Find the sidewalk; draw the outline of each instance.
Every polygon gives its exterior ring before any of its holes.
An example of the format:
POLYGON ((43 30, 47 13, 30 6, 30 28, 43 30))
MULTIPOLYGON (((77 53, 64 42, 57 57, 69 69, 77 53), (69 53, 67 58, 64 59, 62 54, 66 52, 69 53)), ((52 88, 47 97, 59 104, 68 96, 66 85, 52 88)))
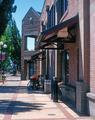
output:
POLYGON ((20 81, 19 77, 14 77, 12 76, 11 78, 10 76, 4 84, 0 83, 0 120, 94 120, 89 117, 81 117, 70 109, 68 106, 63 103, 59 102, 60 103, 55 103, 50 99, 50 95, 44 94, 40 91, 39 92, 35 91, 36 92, 28 91, 26 85, 27 85, 27 81, 20 81))

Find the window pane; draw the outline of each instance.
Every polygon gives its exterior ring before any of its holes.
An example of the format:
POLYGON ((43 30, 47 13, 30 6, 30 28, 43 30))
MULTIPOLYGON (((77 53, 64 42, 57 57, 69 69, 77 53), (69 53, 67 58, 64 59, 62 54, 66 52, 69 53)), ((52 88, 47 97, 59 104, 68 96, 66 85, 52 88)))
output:
POLYGON ((29 51, 34 50, 35 40, 36 39, 28 37, 27 40, 27 48, 29 51))
POLYGON ((68 2, 67 0, 64 0, 64 10, 66 11, 67 10, 68 2))

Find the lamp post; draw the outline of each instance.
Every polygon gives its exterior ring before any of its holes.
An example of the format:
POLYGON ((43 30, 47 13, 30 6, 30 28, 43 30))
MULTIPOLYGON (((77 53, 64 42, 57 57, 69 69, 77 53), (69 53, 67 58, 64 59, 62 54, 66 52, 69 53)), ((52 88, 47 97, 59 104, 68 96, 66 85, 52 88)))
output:
POLYGON ((3 56, 2 52, 3 54, 3 49, 6 49, 7 47, 8 46, 1 41, 0 44, 0 62, 1 60, 0 65, 0 74, 2 74, 2 66, 3 56))

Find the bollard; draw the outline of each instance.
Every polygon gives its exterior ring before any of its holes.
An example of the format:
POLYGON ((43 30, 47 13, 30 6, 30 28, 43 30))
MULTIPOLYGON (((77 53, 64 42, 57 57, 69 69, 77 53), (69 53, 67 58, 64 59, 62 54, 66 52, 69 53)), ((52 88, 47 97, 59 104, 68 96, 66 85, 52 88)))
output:
POLYGON ((53 100, 54 102, 58 102, 58 85, 57 78, 55 77, 53 77, 53 100))
POLYGON ((53 101, 54 92, 54 88, 52 87, 54 87, 53 83, 53 79, 52 77, 51 84, 51 98, 53 101))

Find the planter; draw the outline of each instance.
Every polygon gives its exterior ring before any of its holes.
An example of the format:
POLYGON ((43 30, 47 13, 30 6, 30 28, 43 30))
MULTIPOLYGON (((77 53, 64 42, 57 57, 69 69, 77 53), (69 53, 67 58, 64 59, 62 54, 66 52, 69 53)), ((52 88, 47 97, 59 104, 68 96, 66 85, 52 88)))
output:
POLYGON ((51 81, 49 80, 44 80, 44 92, 46 93, 50 93, 51 91, 51 81))

